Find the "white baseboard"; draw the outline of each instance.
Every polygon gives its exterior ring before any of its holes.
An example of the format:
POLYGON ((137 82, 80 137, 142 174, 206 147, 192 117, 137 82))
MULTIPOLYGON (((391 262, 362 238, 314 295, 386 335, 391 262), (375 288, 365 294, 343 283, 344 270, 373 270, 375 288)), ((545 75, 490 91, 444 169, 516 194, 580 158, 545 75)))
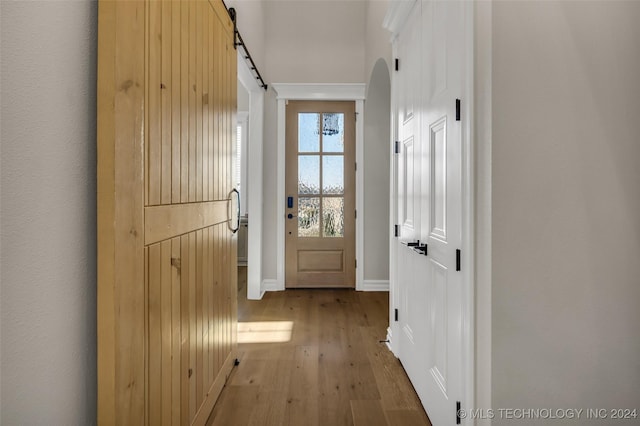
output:
POLYGON ((361 288, 358 290, 363 291, 382 291, 389 292, 389 280, 363 280, 361 288))
POLYGON ((393 350, 392 345, 392 331, 390 327, 387 328, 387 333, 386 344, 389 350, 396 355, 393 350))
MULTIPOLYGON (((357 290, 366 292, 368 291, 377 291, 389 292, 389 280, 364 280, 362 286, 357 290)), ((281 291, 285 290, 285 286, 276 279, 263 279, 261 287, 262 291, 281 291)))
POLYGON ((284 290, 284 286, 275 279, 264 279, 262 282, 262 290, 263 292, 270 291, 282 291, 284 290))

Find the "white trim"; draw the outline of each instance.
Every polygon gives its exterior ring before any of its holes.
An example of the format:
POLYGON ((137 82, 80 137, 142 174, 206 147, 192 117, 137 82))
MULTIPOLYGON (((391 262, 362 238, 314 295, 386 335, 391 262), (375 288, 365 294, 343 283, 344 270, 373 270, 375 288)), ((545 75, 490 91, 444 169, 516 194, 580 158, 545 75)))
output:
MULTIPOLYGON (((475 295, 474 330, 475 334, 474 397, 473 402, 476 408, 487 408, 492 406, 491 390, 492 386, 492 330, 492 284, 492 255, 491 226, 492 170, 491 166, 492 148, 492 2, 481 2, 474 5, 474 27, 473 38, 475 42, 475 57, 474 70, 475 78, 474 119, 475 175, 475 248, 475 295)), ((491 420, 486 419, 476 421, 478 426, 491 425, 491 420)))
POLYGON ((344 84, 326 84, 322 83, 308 84, 274 83, 271 85, 277 93, 277 99, 292 100, 327 100, 338 101, 343 100, 347 101, 356 100, 365 100, 365 90, 366 86, 364 83, 344 84))
POLYGON ((393 350, 393 332, 391 327, 388 327, 387 329, 386 344, 389 350, 397 357, 397 355, 393 350))
POLYGON ((389 292, 389 280, 363 280, 361 288, 358 290, 368 292, 382 292, 380 291, 389 292))
POLYGON ((262 281, 263 294, 268 291, 280 291, 284 290, 284 286, 276 280, 272 279, 266 279, 262 281))
MULTIPOLYGON (((395 319, 395 309, 399 309, 398 284, 398 280, 396 272, 397 254, 397 248, 398 240, 393 234, 395 225, 399 223, 398 219, 396 202, 397 198, 397 156, 394 151, 394 141, 398 140, 397 125, 397 113, 398 109, 397 100, 397 85, 398 73, 391 71, 391 84, 390 135, 391 142, 389 147, 390 153, 390 197, 389 204, 390 208, 389 215, 390 222, 388 232, 390 233, 389 244, 389 327, 388 344, 390 349, 397 358, 399 351, 399 342, 394 342, 391 337, 394 332, 398 330, 398 323, 395 319)), ((397 55, 397 45, 395 40, 392 45, 392 53, 395 58, 397 55)))
POLYGON ((394 38, 404 26, 408 18, 413 7, 417 0, 392 0, 389 4, 385 17, 382 24, 383 28, 387 29, 392 33, 394 38))
POLYGON ((263 189, 261 183, 263 179, 263 142, 264 90, 258 84, 242 55, 238 51, 238 81, 249 91, 249 112, 247 174, 247 211, 249 218, 247 250, 247 299, 260 300, 264 293, 262 289, 262 245, 263 189), (251 182, 257 183, 252 186, 251 182))
POLYGON ((356 208, 357 216, 355 222, 356 229, 355 240, 355 257, 357 265, 355 279, 355 289, 358 291, 367 291, 364 287, 364 191, 364 100, 356 100, 355 103, 356 117, 357 117, 355 134, 356 140, 356 162, 357 166, 355 175, 356 185, 356 208))
POLYGON ((356 208, 359 216, 356 222, 356 261, 359 266, 356 271, 356 290, 362 290, 363 282, 363 222, 362 218, 364 213, 363 184, 364 157, 363 150, 364 120, 363 116, 366 85, 361 83, 353 84, 286 84, 276 83, 272 85, 277 94, 277 162, 276 239, 276 280, 268 280, 273 287, 271 291, 285 289, 285 189, 285 176, 286 152, 285 148, 286 100, 334 100, 355 101, 358 118, 356 122, 356 159, 358 166, 356 173, 356 208))
POLYGON ((276 274, 277 288, 272 290, 285 290, 285 195, 286 139, 285 141, 286 110, 286 100, 278 98, 277 103, 277 156, 276 165, 277 169, 276 212, 276 274))
POLYGON ((461 106, 461 114, 468 118, 462 121, 462 224, 462 253, 466 253, 461 260, 461 265, 463 276, 463 289, 462 352, 464 362, 462 375, 465 386, 462 390, 466 409, 471 410, 475 408, 475 279, 475 182, 474 119, 475 115, 474 100, 474 78, 475 74, 474 55, 474 13, 475 7, 473 2, 468 2, 463 4, 465 33, 463 37, 465 47, 464 88, 463 92, 467 98, 461 106))
POLYGON ((247 172, 248 164, 248 144, 249 122, 249 111, 237 111, 237 124, 242 128, 241 141, 240 140, 241 147, 240 170, 239 174, 240 176, 240 182, 235 183, 240 185, 240 200, 241 216, 245 215, 248 210, 248 176, 247 172))

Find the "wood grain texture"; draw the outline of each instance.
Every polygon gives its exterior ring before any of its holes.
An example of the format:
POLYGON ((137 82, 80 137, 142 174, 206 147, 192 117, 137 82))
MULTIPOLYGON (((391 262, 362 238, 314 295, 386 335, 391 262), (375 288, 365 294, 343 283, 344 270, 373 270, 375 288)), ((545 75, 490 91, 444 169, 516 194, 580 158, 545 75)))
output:
POLYGON ((235 123, 226 122, 234 119, 235 99, 235 73, 232 24, 221 1, 155 0, 125 1, 101 0, 99 8, 98 185, 98 423, 102 425, 124 424, 155 425, 204 424, 234 364, 236 319, 235 241, 228 227, 228 204, 226 198, 232 184, 224 169, 230 170, 232 157, 217 158, 213 147, 232 143, 235 123), (216 63, 227 63, 229 71, 217 81, 210 73, 216 63), (211 99, 217 99, 221 119, 216 122, 212 118, 211 99), (215 201, 209 195, 216 186, 223 197, 215 201))
POLYGON ((145 240, 146 244, 152 244, 166 239, 176 235, 181 235, 220 223, 226 222, 228 218, 227 201, 213 201, 215 202, 197 203, 177 204, 165 206, 153 206, 145 208, 145 240))
POLYGON ((388 325, 388 293, 361 292, 345 289, 300 289, 266 293, 261 301, 246 300, 246 271, 246 267, 239 267, 238 319, 243 331, 248 323, 273 329, 273 324, 291 325, 291 334, 285 341, 265 342, 264 335, 242 331, 243 342, 238 345, 238 352, 242 354, 239 366, 233 371, 207 424, 212 425, 237 425, 244 424, 266 426, 293 425, 385 425, 430 426, 428 418, 400 363, 383 343, 388 325))
POLYGON ((98 419, 101 424, 143 424, 145 420, 145 354, 144 345, 145 285, 142 206, 144 202, 144 155, 143 151, 145 130, 145 57, 139 53, 145 51, 145 4, 137 2, 101 2, 99 9, 98 96, 97 132, 98 158, 98 359, 98 419))
POLYGON ((351 400, 351 408, 354 426, 387 426, 387 423, 384 412, 380 404, 380 400, 351 400))

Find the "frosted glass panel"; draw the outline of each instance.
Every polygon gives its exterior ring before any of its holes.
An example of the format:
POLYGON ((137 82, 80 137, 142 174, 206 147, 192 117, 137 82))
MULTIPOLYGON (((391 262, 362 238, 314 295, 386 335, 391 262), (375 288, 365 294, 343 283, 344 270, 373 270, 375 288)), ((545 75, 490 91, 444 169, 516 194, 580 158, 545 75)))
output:
POLYGON ((323 113, 323 127, 322 131, 323 137, 323 152, 344 152, 344 114, 340 113, 323 113))
POLYGON ((320 123, 320 113, 298 113, 298 132, 299 152, 318 152, 320 145, 319 141, 320 123))
POLYGON ((323 194, 344 194, 344 157, 341 155, 334 155, 332 156, 323 156, 323 194))
POLYGON ((298 190, 299 194, 319 194, 320 184, 320 179, 319 156, 309 155, 300 155, 298 158, 298 190))
POLYGON ((344 199, 341 197, 328 197, 322 199, 323 211, 323 230, 324 228, 323 237, 344 237, 344 199))
POLYGON ((320 199, 316 197, 309 198, 308 196, 303 198, 299 198, 298 205, 298 237, 319 237, 320 235, 319 221, 320 215, 320 199))

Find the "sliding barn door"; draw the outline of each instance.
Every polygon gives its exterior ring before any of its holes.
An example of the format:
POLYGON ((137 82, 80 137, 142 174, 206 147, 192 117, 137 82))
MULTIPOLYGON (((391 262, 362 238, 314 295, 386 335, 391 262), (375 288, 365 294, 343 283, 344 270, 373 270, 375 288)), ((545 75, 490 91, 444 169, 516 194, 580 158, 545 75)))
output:
POLYGON ((234 48, 233 27, 222 1, 101 1, 99 7, 98 94, 98 420, 100 425, 177 425, 204 424, 234 362, 236 343, 236 243, 231 229, 237 226, 235 195, 232 191, 232 147, 234 142, 236 99, 236 52, 234 48))

